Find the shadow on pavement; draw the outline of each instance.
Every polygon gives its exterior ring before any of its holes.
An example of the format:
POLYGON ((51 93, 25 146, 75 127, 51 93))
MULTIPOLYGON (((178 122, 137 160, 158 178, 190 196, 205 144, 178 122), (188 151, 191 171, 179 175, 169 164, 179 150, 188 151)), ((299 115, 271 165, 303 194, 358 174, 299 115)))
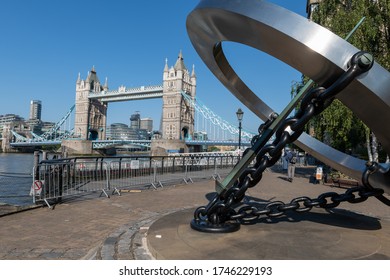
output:
MULTIPOLYGON (((252 221, 239 221, 243 225, 249 225, 265 223, 265 224, 288 223, 298 223, 304 221, 309 221, 315 223, 328 225, 343 228, 362 230, 378 230, 382 228, 381 224, 379 219, 361 214, 338 208, 326 209, 318 207, 313 207, 312 211, 304 212, 298 212, 291 210, 287 210, 282 216, 276 217, 270 217, 263 215, 252 221)), ((253 207, 260 210, 260 211, 264 209, 268 203, 273 202, 272 200, 264 200, 256 197, 246 196, 243 201, 243 202, 237 205, 236 210, 243 206, 253 207)), ((216 196, 216 192, 206 193, 207 200, 210 201, 216 196)))

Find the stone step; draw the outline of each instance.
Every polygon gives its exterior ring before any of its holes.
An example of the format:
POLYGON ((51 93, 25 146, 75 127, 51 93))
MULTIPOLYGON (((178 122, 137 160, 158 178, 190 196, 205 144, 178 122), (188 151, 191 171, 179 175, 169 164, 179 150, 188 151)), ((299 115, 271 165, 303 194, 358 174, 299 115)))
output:
POLYGON ((148 249, 147 238, 149 228, 155 221, 168 214, 179 211, 184 209, 174 209, 162 213, 148 212, 146 210, 144 218, 135 222, 129 223, 122 226, 108 236, 107 236, 105 240, 88 254, 84 259, 97 260, 150 260, 154 258, 148 249))
POLYGON ((96 250, 96 253, 93 257, 93 259, 102 260, 148 260, 153 259, 147 249, 146 239, 147 233, 149 226, 156 218, 149 218, 130 225, 125 225, 121 227, 117 230, 109 235, 96 250))

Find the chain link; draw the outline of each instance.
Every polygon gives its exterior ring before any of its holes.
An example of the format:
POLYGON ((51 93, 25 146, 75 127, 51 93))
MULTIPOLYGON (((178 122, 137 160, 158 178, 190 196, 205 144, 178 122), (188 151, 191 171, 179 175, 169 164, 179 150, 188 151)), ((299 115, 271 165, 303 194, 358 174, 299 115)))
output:
MULTIPOLYGON (((354 188, 350 189, 344 194, 339 194, 332 192, 321 194, 317 199, 311 199, 307 197, 300 197, 293 199, 290 203, 286 204, 280 201, 271 202, 267 204, 262 208, 252 205, 246 205, 236 208, 243 199, 247 190, 255 186, 259 183, 266 168, 273 166, 280 159, 283 150, 287 145, 292 143, 301 135, 304 130, 305 126, 312 117, 319 114, 329 106, 333 100, 335 96, 360 74, 367 71, 372 67, 373 61, 368 64, 361 63, 361 58, 367 53, 363 52, 358 52, 351 58, 350 67, 343 75, 328 88, 319 87, 315 88, 308 92, 302 100, 299 108, 293 117, 285 119, 281 125, 276 129, 275 136, 275 140, 271 143, 262 147, 256 156, 254 166, 246 168, 238 178, 232 187, 226 191, 216 195, 207 207, 199 207, 194 214, 194 219, 197 221, 206 220, 214 224, 222 223, 229 220, 240 220, 244 222, 250 222, 255 220, 262 216, 277 217, 284 215, 286 211, 304 212, 309 211, 314 207, 331 208, 337 207, 342 202, 347 201, 351 203, 358 203, 364 201, 371 196, 379 196, 383 194, 383 190, 365 187, 354 188)), ((277 113, 273 113, 267 121, 261 125, 258 130, 259 134, 253 137, 251 143, 253 147, 267 128, 268 129, 277 117, 277 113)), ((244 151, 244 155, 250 150, 248 149, 244 151)))
POLYGON ((313 199, 304 196, 295 198, 289 203, 284 203, 280 201, 269 202, 264 205, 256 205, 257 203, 248 203, 239 207, 236 211, 236 214, 230 216, 231 219, 246 223, 254 221, 263 217, 275 218, 284 215, 289 211, 302 212, 306 212, 312 210, 313 207, 328 209, 337 207, 341 202, 359 203, 368 199, 369 197, 381 195, 385 192, 381 189, 369 189, 363 186, 348 189, 345 193, 341 194, 333 192, 324 193, 313 199))
MULTIPOLYGON (((374 189, 373 188, 369 182, 369 176, 374 173, 376 172, 387 173, 390 171, 390 166, 389 164, 386 168, 380 165, 379 163, 375 162, 367 162, 366 167, 367 167, 364 173, 363 174, 362 179, 363 185, 370 189, 374 189)), ((383 195, 379 195, 375 197, 388 206, 390 206, 390 200, 383 195)))

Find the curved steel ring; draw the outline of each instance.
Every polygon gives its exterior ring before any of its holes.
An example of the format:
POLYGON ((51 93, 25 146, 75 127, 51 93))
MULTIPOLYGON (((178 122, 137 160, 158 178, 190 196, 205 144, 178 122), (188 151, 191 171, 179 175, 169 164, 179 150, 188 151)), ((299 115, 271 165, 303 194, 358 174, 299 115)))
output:
MULTIPOLYGON (((228 41, 241 43, 267 53, 286 63, 312 79, 321 86, 328 87, 327 82, 334 80, 347 69, 349 59, 359 50, 328 30, 303 17, 281 7, 263 1, 253 0, 204 0, 187 16, 187 32, 194 47, 204 62, 215 76, 246 106, 265 122, 274 111, 245 85, 229 64, 223 52, 221 41, 228 41)), ((390 73, 375 62, 372 69, 355 80, 343 91, 337 97, 374 131, 384 149, 390 154, 390 85, 390 73)), ((304 133, 298 139, 295 144, 325 163, 342 172, 360 181, 365 167, 365 161, 356 158, 340 152, 315 139, 304 133)), ((373 186, 384 188, 386 192, 390 194, 390 175, 377 172, 370 177, 370 181, 373 186)))

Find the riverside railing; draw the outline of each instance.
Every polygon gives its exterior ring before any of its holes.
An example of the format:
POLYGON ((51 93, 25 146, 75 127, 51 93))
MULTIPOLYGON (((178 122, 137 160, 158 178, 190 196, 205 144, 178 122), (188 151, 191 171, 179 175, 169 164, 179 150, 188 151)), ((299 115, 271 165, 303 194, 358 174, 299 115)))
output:
POLYGON ((109 197, 114 194, 120 195, 122 191, 141 190, 147 188, 157 189, 169 185, 180 183, 192 183, 196 180, 214 179, 225 177, 240 158, 235 155, 194 155, 157 157, 144 156, 110 157, 81 157, 42 161, 34 167, 34 180, 31 190, 34 203, 45 202, 50 208, 53 203, 61 202, 63 197, 78 197, 95 193, 109 197))

